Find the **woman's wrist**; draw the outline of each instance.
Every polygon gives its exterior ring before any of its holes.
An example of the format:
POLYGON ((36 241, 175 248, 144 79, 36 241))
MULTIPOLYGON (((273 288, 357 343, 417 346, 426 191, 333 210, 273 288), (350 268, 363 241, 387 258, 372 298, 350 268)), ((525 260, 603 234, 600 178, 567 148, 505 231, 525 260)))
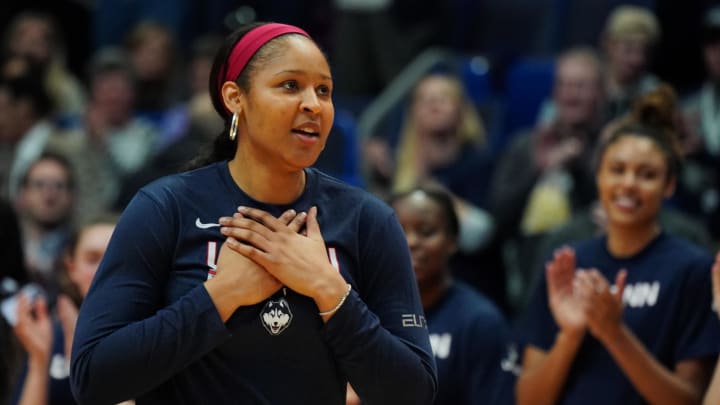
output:
POLYGON ((557 333, 556 341, 562 344, 574 346, 579 346, 583 339, 585 334, 585 330, 579 329, 575 329, 565 328, 567 329, 562 329, 557 333))
POLYGON ((30 353, 28 357, 28 370, 36 370, 46 372, 49 366, 50 362, 50 357, 51 357, 50 353, 30 353))
POLYGON ((204 283, 204 286, 219 315, 223 322, 227 321, 238 307, 237 300, 233 296, 232 291, 223 283, 216 281, 218 278, 212 278, 204 283))
POLYGON ((595 337, 606 347, 613 345, 620 341, 625 337, 624 332, 627 330, 622 322, 612 323, 608 325, 599 332, 601 333, 594 333, 595 337))
POLYGON ((347 288, 345 293, 334 307, 325 311, 323 311, 319 312, 319 315, 324 317, 332 315, 340 309, 350 294, 352 288, 351 284, 347 284, 347 288))
POLYGON ((350 286, 338 273, 338 277, 334 278, 318 288, 318 294, 313 298, 318 309, 319 314, 325 319, 329 319, 343 304, 350 292, 350 286))

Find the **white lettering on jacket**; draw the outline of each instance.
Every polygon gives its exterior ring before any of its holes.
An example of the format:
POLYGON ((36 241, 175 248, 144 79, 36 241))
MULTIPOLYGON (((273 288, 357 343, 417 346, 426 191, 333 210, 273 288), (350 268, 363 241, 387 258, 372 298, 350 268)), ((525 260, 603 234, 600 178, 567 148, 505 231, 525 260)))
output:
POLYGON ((659 281, 655 281, 651 283, 642 282, 626 285, 623 294, 623 301, 626 306, 633 308, 651 307, 655 305, 657 302, 661 286, 659 281))
POLYGON ((445 333, 441 334, 430 334, 429 338, 433 353, 437 358, 441 359, 445 359, 449 356, 451 347, 452 339, 452 335, 449 333, 445 333))

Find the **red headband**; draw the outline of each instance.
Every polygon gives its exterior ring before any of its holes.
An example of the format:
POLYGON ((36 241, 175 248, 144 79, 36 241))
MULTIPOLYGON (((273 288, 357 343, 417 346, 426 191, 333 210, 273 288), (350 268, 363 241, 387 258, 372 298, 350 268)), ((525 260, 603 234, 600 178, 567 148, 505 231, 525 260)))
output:
POLYGON ((268 23, 255 28, 246 33, 235 45, 226 61, 225 77, 219 78, 218 90, 221 90, 223 83, 227 81, 235 81, 243 71, 247 63, 260 48, 268 42, 273 39, 284 34, 295 33, 311 38, 305 31, 297 27, 291 25, 275 23, 268 23))

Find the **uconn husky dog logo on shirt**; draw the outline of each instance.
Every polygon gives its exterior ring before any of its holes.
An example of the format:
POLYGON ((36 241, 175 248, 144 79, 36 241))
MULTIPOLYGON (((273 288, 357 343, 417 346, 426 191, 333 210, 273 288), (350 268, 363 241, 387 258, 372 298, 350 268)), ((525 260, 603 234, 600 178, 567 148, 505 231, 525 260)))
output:
MULTIPOLYGON (((272 336, 277 336, 290 326, 293 316, 290 306, 285 297, 275 300, 269 299, 260 312, 260 319, 263 326, 272 336)), ((217 272, 218 243, 214 241, 207 242, 206 257, 206 263, 208 267, 207 274, 207 281, 216 276, 217 272)), ((340 271, 340 264, 335 247, 327 247, 328 257, 331 264, 336 270, 340 271)), ((206 227, 217 225, 218 224, 201 224, 206 227)), ((287 293, 286 289, 282 288, 285 295, 287 293)), ((196 223, 199 228, 202 227, 196 223)))
POLYGON ((266 330, 272 335, 278 335, 284 331, 291 323, 293 315, 287 302, 283 297, 278 300, 269 300, 265 305, 260 314, 261 321, 266 330))

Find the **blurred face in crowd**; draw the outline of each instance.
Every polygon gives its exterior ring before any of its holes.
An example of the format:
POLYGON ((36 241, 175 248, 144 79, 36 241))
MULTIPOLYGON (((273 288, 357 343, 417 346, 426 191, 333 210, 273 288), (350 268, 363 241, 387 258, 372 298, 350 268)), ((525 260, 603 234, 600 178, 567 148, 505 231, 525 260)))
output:
POLYGON ((169 32, 160 28, 149 28, 144 33, 134 48, 130 52, 131 59, 137 76, 140 80, 164 80, 170 72, 173 52, 173 43, 169 32))
POLYGON ((554 97, 559 121, 571 126, 593 122, 597 120, 602 99, 602 90, 600 73, 597 65, 590 60, 580 57, 568 57, 559 61, 557 67, 554 88, 554 97))
POLYGON ((417 282, 421 285, 426 284, 433 284, 444 277, 447 270, 447 262, 456 249, 456 238, 449 230, 448 218, 445 214, 441 205, 422 191, 417 191, 394 202, 393 206, 405 234, 410 251, 417 282))
POLYGON ((608 39, 605 45, 606 54, 609 64, 608 69, 614 80, 622 84, 629 84, 639 79, 644 73, 647 67, 649 56, 649 44, 646 38, 639 36, 634 37, 620 38, 614 38, 608 39))
POLYGON ((49 60, 51 55, 52 29, 49 22, 42 18, 34 17, 27 17, 17 23, 16 29, 11 33, 9 44, 10 50, 14 53, 28 56, 36 62, 45 63, 49 60))
POLYGON ((128 73, 119 69, 101 73, 94 79, 91 90, 92 94, 93 107, 102 113, 108 124, 114 126, 119 126, 124 124, 131 118, 133 110, 135 95, 134 84, 128 73))
POLYGON ((417 131, 421 133, 443 133, 454 132, 461 120, 462 101, 459 83, 450 78, 439 75, 433 75, 423 79, 416 87, 412 108, 412 115, 417 131))
POLYGON ((52 228, 61 224, 69 218, 72 210, 73 196, 70 181, 70 175, 64 165, 53 159, 42 159, 32 165, 28 172, 26 180, 20 191, 20 214, 39 225, 46 228, 52 228))
POLYGON ((78 288, 83 298, 86 296, 93 278, 109 243, 114 227, 112 224, 95 224, 84 228, 80 233, 74 250, 70 254, 65 261, 69 276, 71 280, 78 288))
POLYGON ((667 158, 657 143, 649 137, 629 134, 621 136, 606 148, 601 158, 596 178, 599 197, 608 218, 608 225, 622 227, 635 227, 654 226, 664 199, 672 195, 675 185, 674 179, 670 178, 667 158))
POLYGON ((189 78, 190 80, 190 87, 193 94, 202 94, 208 92, 208 78, 210 74, 213 62, 212 58, 197 57, 191 61, 189 78))
POLYGON ((720 36, 715 40, 705 44, 704 48, 703 48, 705 64, 707 72, 708 77, 716 81, 720 81, 720 36))

